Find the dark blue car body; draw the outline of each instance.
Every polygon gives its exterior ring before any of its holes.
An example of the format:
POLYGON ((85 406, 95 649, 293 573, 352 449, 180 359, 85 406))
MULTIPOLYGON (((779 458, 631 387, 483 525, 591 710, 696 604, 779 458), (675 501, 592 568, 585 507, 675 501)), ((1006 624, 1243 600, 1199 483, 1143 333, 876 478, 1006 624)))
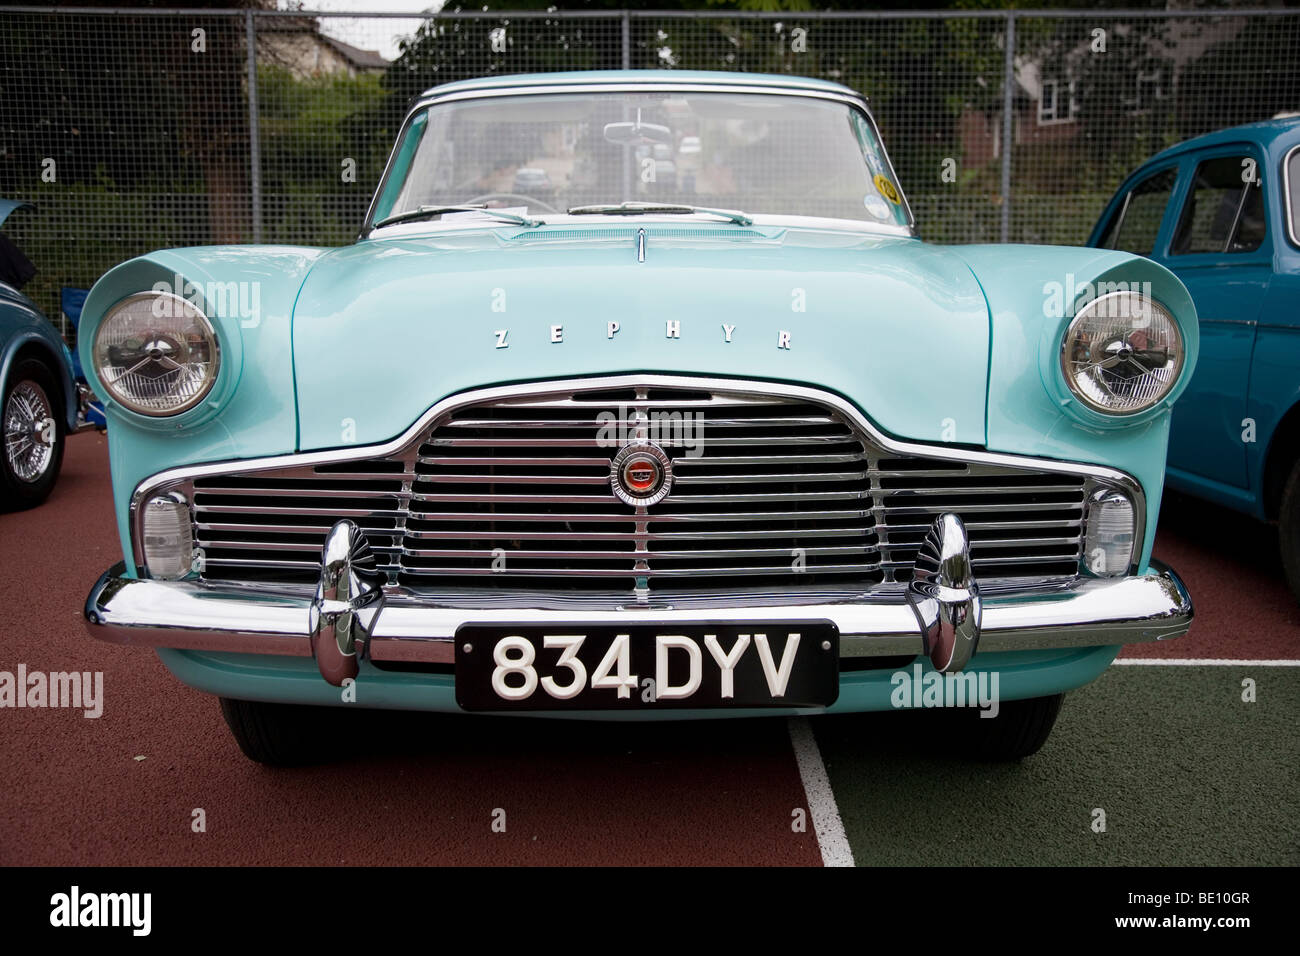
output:
POLYGON ((1284 489, 1300 451, 1300 118, 1273 120, 1222 130, 1181 143, 1154 156, 1127 178, 1095 226, 1088 245, 1122 248, 1148 257, 1172 270, 1191 291, 1201 323, 1201 353, 1192 381, 1173 412, 1166 482, 1172 488, 1271 521, 1278 519, 1284 489), (1239 169, 1242 185, 1236 190, 1228 176, 1239 169))

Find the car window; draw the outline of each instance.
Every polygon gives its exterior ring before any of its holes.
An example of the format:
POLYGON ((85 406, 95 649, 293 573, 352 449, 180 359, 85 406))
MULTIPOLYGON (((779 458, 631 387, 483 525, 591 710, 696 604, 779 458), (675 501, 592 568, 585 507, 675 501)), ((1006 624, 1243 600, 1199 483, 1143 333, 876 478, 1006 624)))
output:
POLYGON ((1176 178, 1175 168, 1169 168, 1147 177, 1131 189, 1112 218, 1100 243, 1101 248, 1117 249, 1145 256, 1152 254, 1157 236, 1176 178))
POLYGON ((1206 160, 1199 164, 1180 217, 1171 248, 1173 255, 1201 253, 1241 253, 1258 249, 1265 238, 1265 208, 1260 171, 1254 159, 1243 154, 1206 160))
POLYGON ((397 187, 384 189, 374 219, 431 206, 503 201, 534 214, 560 211, 579 206, 645 202, 696 205, 772 215, 829 217, 905 226, 912 220, 871 120, 848 104, 809 97, 747 92, 611 91, 607 93, 566 93, 485 97, 434 103, 420 114, 428 126, 409 156, 398 155, 391 176, 397 187))

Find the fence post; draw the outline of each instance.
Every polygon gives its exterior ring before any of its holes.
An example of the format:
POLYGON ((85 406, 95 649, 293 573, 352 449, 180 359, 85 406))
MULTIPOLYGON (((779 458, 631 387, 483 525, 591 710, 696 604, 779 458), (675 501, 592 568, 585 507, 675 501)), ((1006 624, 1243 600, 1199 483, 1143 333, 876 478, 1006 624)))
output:
POLYGON ((1014 10, 1008 10, 1006 17, 1002 127, 1001 203, 1000 242, 1009 242, 1011 203, 1011 165, 1012 155, 1014 95, 1015 17, 1014 10))
POLYGON ((258 101, 256 40, 253 10, 246 10, 247 79, 248 116, 250 139, 250 170, 252 237, 254 243, 262 243, 262 201, 260 155, 260 131, 258 101))
POLYGON ((627 9, 622 11, 621 24, 621 55, 622 69, 626 70, 631 68, 630 41, 630 15, 627 9))

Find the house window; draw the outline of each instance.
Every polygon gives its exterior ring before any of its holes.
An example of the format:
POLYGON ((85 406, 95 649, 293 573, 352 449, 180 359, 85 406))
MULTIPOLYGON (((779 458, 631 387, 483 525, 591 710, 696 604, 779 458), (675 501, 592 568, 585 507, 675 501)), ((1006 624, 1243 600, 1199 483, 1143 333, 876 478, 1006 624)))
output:
POLYGON ((1137 108, 1143 108, 1163 98, 1162 79, 1160 72, 1139 73, 1136 79, 1137 87, 1137 108))
POLYGON ((1051 79, 1042 81, 1038 109, 1038 124, 1044 125, 1074 121, 1079 109, 1075 94, 1075 85, 1073 81, 1051 79))
POLYGON ((1139 71, 1135 77, 1131 96, 1126 96, 1122 102, 1129 113, 1138 113, 1151 109, 1164 98, 1164 77, 1160 70, 1154 71, 1139 71))

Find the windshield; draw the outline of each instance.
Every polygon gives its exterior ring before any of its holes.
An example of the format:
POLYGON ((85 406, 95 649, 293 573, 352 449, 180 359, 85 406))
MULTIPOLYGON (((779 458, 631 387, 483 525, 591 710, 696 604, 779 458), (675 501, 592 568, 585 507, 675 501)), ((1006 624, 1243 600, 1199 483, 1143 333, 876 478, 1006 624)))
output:
POLYGON ((567 212, 570 208, 642 203, 734 209, 753 215, 825 217, 906 226, 910 217, 873 125, 863 113, 841 102, 780 94, 665 91, 497 96, 431 105, 409 123, 375 207, 372 223, 429 207, 480 204, 535 216, 567 212))

